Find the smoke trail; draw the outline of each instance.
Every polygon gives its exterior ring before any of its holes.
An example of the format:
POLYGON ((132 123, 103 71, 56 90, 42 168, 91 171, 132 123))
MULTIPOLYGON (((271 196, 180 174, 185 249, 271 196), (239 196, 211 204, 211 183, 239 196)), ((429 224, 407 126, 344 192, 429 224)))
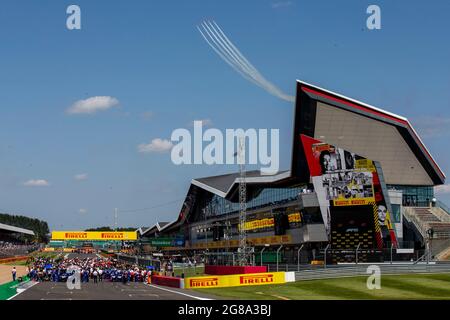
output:
POLYGON ((197 27, 197 28, 207 43, 221 58, 237 72, 242 76, 248 80, 255 83, 256 84, 259 85, 243 71, 241 66, 237 64, 232 60, 228 58, 221 48, 216 48, 215 45, 216 43, 206 30, 204 31, 208 36, 209 37, 205 36, 205 35, 199 27, 197 27))
POLYGON ((207 43, 219 56, 223 60, 242 76, 249 81, 262 88, 271 94, 281 99, 291 102, 295 102, 295 97, 286 94, 264 77, 245 57, 239 50, 230 40, 221 29, 216 22, 204 21, 197 28, 204 39, 207 43))

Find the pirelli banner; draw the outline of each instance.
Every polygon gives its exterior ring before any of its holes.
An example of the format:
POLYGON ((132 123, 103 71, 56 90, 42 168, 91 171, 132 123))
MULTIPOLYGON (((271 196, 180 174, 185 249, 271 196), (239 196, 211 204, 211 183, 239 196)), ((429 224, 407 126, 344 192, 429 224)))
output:
POLYGON ((243 274, 230 275, 216 276, 217 275, 199 277, 185 278, 185 288, 215 288, 224 287, 245 286, 256 285, 279 284, 295 281, 295 277, 294 272, 274 272, 270 273, 265 273, 243 274))
MULTIPOLYGON (((281 236, 255 237, 257 238, 249 237, 247 239, 248 243, 257 246, 261 246, 267 244, 275 245, 280 244, 288 244, 292 243, 292 235, 283 235, 281 236)), ((239 240, 223 240, 221 241, 216 241, 202 242, 196 243, 191 245, 190 249, 220 248, 233 247, 239 247, 239 240)))
MULTIPOLYGON (((273 229, 274 225, 274 219, 272 214, 271 213, 271 217, 269 217, 247 221, 245 224, 245 230, 250 231, 261 231, 261 229, 267 229, 265 228, 273 229)), ((301 221, 301 216, 299 212, 295 212, 297 213, 292 213, 288 214, 288 218, 289 224, 300 223, 301 221)))
POLYGON ((137 240, 137 232, 96 232, 74 231, 52 231, 52 240, 74 240, 87 241, 92 240, 97 241, 101 240, 110 241, 133 241, 137 240))

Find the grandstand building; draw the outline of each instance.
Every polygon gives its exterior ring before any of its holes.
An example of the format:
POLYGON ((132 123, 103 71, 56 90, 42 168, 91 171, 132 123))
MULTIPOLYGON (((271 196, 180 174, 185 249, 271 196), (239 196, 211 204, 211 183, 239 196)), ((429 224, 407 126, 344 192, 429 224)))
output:
MULTIPOLYGON (((272 176, 261 176, 258 171, 246 172, 247 194, 247 221, 246 225, 248 244, 258 252, 265 250, 266 255, 280 248, 286 260, 294 261, 300 248, 302 262, 314 261, 327 248, 332 254, 331 261, 338 262, 354 259, 354 255, 348 253, 359 247, 367 251, 362 257, 375 257, 382 260, 387 248, 420 247, 425 245, 431 229, 437 231, 432 237, 446 239, 450 238, 450 221, 446 221, 449 212, 439 207, 434 195, 433 187, 445 183, 445 176, 410 123, 407 119, 364 103, 298 80, 294 117, 291 168, 272 176)), ((154 248, 170 251, 183 251, 234 252, 238 246, 239 196, 239 173, 193 179, 177 219, 168 223, 161 223, 141 231, 142 239, 167 238, 166 244, 154 248)))
POLYGON ((0 259, 23 255, 34 249, 37 246, 29 244, 32 240, 35 235, 34 231, 6 224, 0 223, 0 259))

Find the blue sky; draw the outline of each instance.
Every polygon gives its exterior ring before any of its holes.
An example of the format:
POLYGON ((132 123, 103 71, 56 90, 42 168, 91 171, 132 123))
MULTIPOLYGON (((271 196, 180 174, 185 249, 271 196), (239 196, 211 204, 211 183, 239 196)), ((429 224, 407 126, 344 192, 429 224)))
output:
MULTIPOLYGON (((450 51, 448 18, 450 1, 434 1, 432 6, 422 1, 284 1, 270 0, 240 1, 42 1, 2 0, 0 15, 0 211, 23 214, 48 220, 51 228, 73 229, 113 224, 113 208, 120 208, 119 225, 128 226, 150 225, 159 220, 170 220, 176 217, 191 178, 227 172, 237 169, 231 166, 174 166, 168 153, 138 153, 138 146, 157 138, 168 139, 175 128, 188 128, 193 120, 209 119, 215 128, 280 128, 282 168, 289 167, 293 105, 270 95, 241 77, 227 65, 208 47, 195 27, 205 19, 214 19, 261 73, 288 94, 294 95, 296 78, 304 80, 407 117, 413 123, 444 172, 450 172, 448 140, 450 136, 450 51), (117 99, 119 105, 95 114, 69 114, 65 111, 76 102, 96 96, 107 96, 117 99), (380 5, 382 15, 382 30, 369 31, 366 27, 366 9, 370 3, 380 5), (71 3, 81 6, 82 29, 70 31, 66 27, 66 9, 71 3), (46 180, 50 186, 24 186, 28 180, 46 180), (76 180, 73 176, 86 173, 86 180, 76 180), (156 208, 132 212, 126 210, 149 208, 156 208)), ((442 193, 439 198, 450 204, 450 194, 442 193)))

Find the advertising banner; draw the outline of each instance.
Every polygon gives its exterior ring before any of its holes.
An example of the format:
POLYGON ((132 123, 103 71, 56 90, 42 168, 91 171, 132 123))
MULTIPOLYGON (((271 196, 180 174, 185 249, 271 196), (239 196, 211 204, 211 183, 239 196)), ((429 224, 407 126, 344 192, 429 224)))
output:
MULTIPOLYGON (((272 213, 271 215, 270 213, 271 217, 266 217, 266 218, 250 220, 245 223, 245 230, 248 231, 256 231, 260 232, 261 230, 269 228, 269 230, 273 228, 275 224, 274 219, 272 213)), ((288 218, 289 224, 300 223, 301 221, 301 216, 299 212, 294 212, 296 213, 292 213, 288 214, 288 218)), ((238 228, 239 230, 239 226, 238 224, 238 228)))
POLYGON ((392 242, 396 247, 397 241, 395 231, 392 225, 390 213, 387 209, 386 200, 380 180, 380 175, 373 161, 341 148, 328 144, 302 134, 301 139, 313 184, 317 195, 322 216, 328 237, 333 245, 344 249, 353 248, 359 244, 368 248, 375 245, 380 249, 392 242))
MULTIPOLYGON (((288 244, 292 243, 292 239, 291 235, 284 235, 280 236, 272 236, 252 238, 250 237, 247 238, 247 242, 253 246, 269 244, 272 245, 284 244, 288 244)), ((224 240, 220 241, 216 241, 200 242, 192 244, 191 248, 194 249, 217 248, 235 247, 239 247, 239 240, 224 240)))
POLYGON ((51 240, 78 240, 80 241, 93 240, 124 241, 132 241, 137 240, 137 232, 97 232, 75 231, 53 231, 51 240))
POLYGON ((214 276, 194 277, 185 279, 185 288, 212 288, 225 287, 242 286, 255 285, 278 284, 285 283, 286 281, 285 272, 273 272, 271 273, 240 274, 234 275, 214 276))
POLYGON ((156 247, 180 247, 184 246, 185 242, 183 238, 177 238, 166 237, 162 238, 156 238, 145 241, 145 243, 149 243, 151 246, 156 247))

